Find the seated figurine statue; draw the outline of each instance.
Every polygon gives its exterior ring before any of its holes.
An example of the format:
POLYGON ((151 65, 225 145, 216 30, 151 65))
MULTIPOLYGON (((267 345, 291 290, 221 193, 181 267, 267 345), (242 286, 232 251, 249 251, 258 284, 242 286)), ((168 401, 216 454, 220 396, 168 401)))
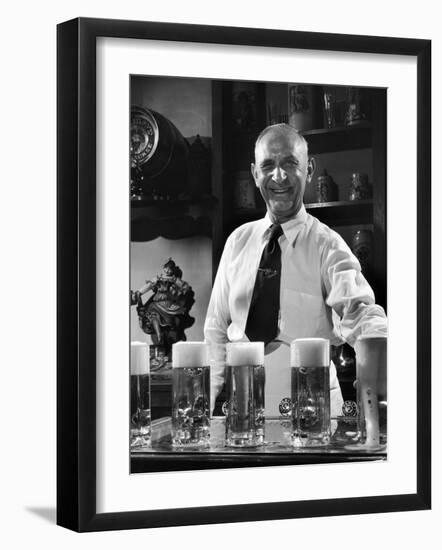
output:
POLYGON ((170 257, 164 265, 162 273, 150 280, 146 281, 145 285, 136 291, 131 291, 131 304, 136 305, 140 326, 145 333, 150 334, 154 345, 163 346, 167 354, 170 350, 172 344, 178 341, 186 340, 184 330, 193 325, 195 319, 188 314, 194 302, 194 293, 190 285, 182 279, 182 271, 170 257), (141 296, 149 291, 153 293, 143 305, 141 296))

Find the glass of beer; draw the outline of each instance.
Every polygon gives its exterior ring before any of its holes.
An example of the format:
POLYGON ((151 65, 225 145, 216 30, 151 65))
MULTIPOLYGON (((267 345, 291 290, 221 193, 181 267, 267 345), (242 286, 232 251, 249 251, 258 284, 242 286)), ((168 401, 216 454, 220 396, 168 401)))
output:
POLYGON ((242 342, 240 343, 227 343, 226 348, 226 428, 225 444, 229 447, 255 447, 263 444, 265 435, 264 396, 265 375, 264 364, 264 342, 242 342))
POLYGON ((368 449, 375 450, 384 448, 387 443, 387 357, 387 337, 373 335, 359 336, 355 344, 356 360, 356 385, 359 416, 359 431, 360 443, 368 449))
POLYGON ((329 340, 320 338, 295 339, 291 345, 291 362, 292 430, 292 442, 294 446, 310 446, 327 445, 330 440, 330 383, 329 379, 330 355, 330 347, 329 340))
POLYGON ((172 346, 172 443, 175 448, 181 447, 190 448, 201 448, 208 447, 210 442, 210 370, 208 356, 208 345, 201 342, 178 342, 172 346))
POLYGON ((149 446, 151 442, 151 418, 150 395, 150 363, 149 348, 147 344, 142 342, 131 342, 130 379, 130 447, 133 448, 143 446, 149 446))

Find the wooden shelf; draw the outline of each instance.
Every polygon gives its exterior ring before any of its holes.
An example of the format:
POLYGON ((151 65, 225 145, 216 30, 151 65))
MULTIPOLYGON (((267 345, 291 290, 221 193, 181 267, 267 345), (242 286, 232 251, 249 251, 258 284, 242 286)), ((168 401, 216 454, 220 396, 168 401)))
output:
POLYGON ((361 200, 354 200, 352 201, 348 200, 344 201, 322 202, 304 204, 307 210, 324 209, 328 209, 332 207, 336 208, 337 207, 352 207, 364 205, 372 205, 373 203, 372 199, 365 199, 361 200))
POLYGON ((314 216, 324 223, 330 226, 361 224, 373 223, 373 201, 371 200, 346 201, 342 201, 323 203, 311 203, 305 205, 307 212, 314 216))
POLYGON ((177 216, 160 219, 150 219, 147 217, 136 220, 132 220, 131 227, 131 242, 145 242, 153 240, 160 236, 170 240, 174 240, 199 236, 212 237, 212 219, 207 215, 196 217, 188 215, 177 216))
POLYGON ((372 144, 372 124, 367 122, 363 122, 353 126, 337 127, 328 129, 324 128, 305 131, 302 134, 308 142, 310 154, 317 154, 365 148, 370 148, 372 144))
POLYGON ((152 240, 160 236, 173 240, 200 235, 210 237, 212 236, 212 225, 211 218, 218 202, 215 197, 207 195, 197 199, 173 200, 153 200, 149 199, 131 200, 131 242, 143 242, 152 240))

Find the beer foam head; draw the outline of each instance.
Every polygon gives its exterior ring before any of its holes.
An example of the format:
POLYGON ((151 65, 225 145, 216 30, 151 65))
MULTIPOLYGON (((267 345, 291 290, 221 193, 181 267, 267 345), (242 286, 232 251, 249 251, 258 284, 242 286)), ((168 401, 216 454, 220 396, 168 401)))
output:
POLYGON ((230 366, 264 365, 264 342, 235 342, 235 343, 226 343, 226 364, 230 366))
POLYGON ((330 347, 329 340, 321 338, 304 338, 294 340, 291 344, 291 367, 328 367, 330 363, 330 347))
POLYGON ((172 368, 181 367, 201 367, 209 365, 208 352, 208 345, 202 342, 178 342, 172 345, 172 368))
POLYGON ((354 345, 356 353, 356 361, 357 365, 364 365, 373 364, 379 366, 384 366, 384 371, 386 367, 387 341, 387 336, 368 334, 359 335, 354 345))
POLYGON ((131 375, 142 375, 150 373, 150 365, 149 346, 143 342, 135 341, 131 343, 131 352, 130 369, 131 375))

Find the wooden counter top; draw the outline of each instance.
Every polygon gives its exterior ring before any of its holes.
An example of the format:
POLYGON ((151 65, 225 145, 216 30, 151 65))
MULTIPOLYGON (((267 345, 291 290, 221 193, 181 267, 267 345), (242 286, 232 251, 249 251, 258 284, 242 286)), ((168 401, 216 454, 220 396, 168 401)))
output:
POLYGON ((288 421, 273 418, 266 420, 266 445, 254 448, 228 448, 224 446, 224 418, 214 416, 211 423, 211 447, 206 449, 172 448, 170 435, 171 419, 167 417, 152 422, 152 447, 141 447, 131 451, 131 473, 240 467, 330 463, 357 461, 382 461, 387 459, 386 448, 376 451, 362 447, 349 449, 353 442, 351 436, 345 437, 346 427, 343 420, 332 420, 332 438, 329 445, 317 447, 295 447, 291 444, 288 421))

